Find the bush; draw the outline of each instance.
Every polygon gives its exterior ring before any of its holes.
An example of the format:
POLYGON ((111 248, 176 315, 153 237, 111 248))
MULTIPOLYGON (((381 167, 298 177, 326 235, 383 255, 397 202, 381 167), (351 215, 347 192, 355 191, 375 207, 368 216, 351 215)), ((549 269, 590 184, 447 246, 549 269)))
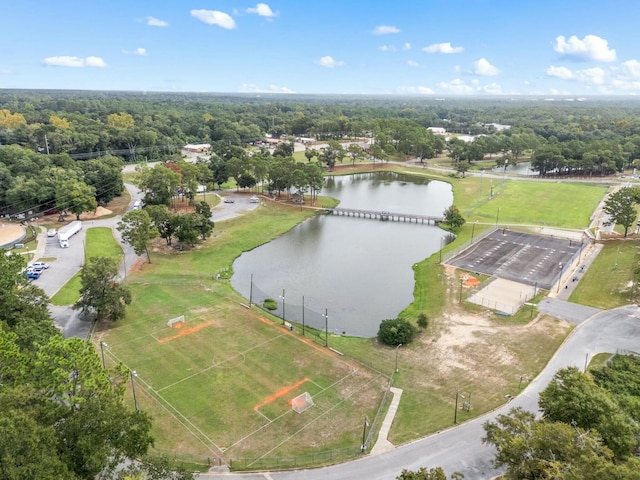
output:
POLYGON ((377 336, 378 340, 383 343, 390 346, 396 346, 400 344, 407 344, 412 340, 416 332, 416 327, 408 321, 402 318, 398 318, 396 319, 388 319, 381 322, 377 336))
POLYGON ((276 310, 277 308, 277 303, 274 299, 270 298, 266 298, 263 303, 263 307, 268 310, 276 310))
POLYGON ((427 316, 423 313, 421 313, 418 315, 417 324, 421 329, 426 329, 428 325, 428 320, 427 316))

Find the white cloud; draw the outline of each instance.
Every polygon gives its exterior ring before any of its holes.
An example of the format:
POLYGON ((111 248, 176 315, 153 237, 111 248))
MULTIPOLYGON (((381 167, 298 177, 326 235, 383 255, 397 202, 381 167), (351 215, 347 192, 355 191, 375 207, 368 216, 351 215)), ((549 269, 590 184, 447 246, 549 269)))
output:
POLYGON ((421 67, 421 65, 419 63, 412 60, 408 60, 407 65, 413 67, 421 67))
POLYGON ((412 47, 411 43, 408 42, 404 44, 402 48, 404 49, 402 50, 410 50, 412 47))
POLYGON ((546 73, 549 76, 556 77, 561 79, 566 80, 574 78, 573 72, 568 68, 563 66, 559 67, 553 65, 547 68, 546 73))
POLYGON ((640 61, 633 59, 622 63, 622 73, 634 79, 640 80, 640 61))
POLYGON ((236 28, 235 22, 231 16, 226 13, 220 11, 214 10, 199 9, 195 9, 190 12, 192 16, 198 19, 207 24, 212 25, 216 25, 226 29, 232 29, 236 28))
POLYGON ((438 53, 443 54, 453 54, 460 53, 464 51, 464 47, 453 47, 450 42, 441 43, 433 44, 423 48, 422 50, 428 53, 434 54, 438 53))
POLYGON ((499 84, 498 84, 494 82, 490 84, 488 84, 478 88, 478 91, 493 95, 500 95, 504 94, 504 92, 499 84))
POLYGON ((577 80, 586 84, 591 84, 600 86, 605 84, 607 78, 607 74, 601 67, 597 67, 577 71, 575 72, 577 80))
POLYGON ((467 84, 463 80, 459 79, 455 79, 450 82, 441 82, 437 85, 444 90, 456 94, 470 94, 474 92, 474 88, 467 84))
POLYGON ((49 66, 74 67, 74 68, 91 67, 107 67, 106 63, 101 57, 91 56, 84 58, 73 56, 54 56, 52 57, 48 57, 43 60, 43 64, 49 66))
POLYGON ((379 50, 380 50, 384 52, 388 52, 395 51, 395 49, 393 46, 387 45, 386 44, 381 46, 380 45, 379 50))
POLYGON ((146 49, 141 47, 140 47, 133 50, 122 50, 122 53, 125 54, 136 55, 141 56, 145 56, 148 54, 146 49))
POLYGON ((397 27, 393 26, 383 25, 379 25, 381 26, 376 26, 372 32, 370 32, 374 35, 378 35, 395 34, 400 32, 400 31, 397 27))
POLYGON ((481 58, 474 63, 474 73, 478 75, 485 76, 495 76, 500 73, 499 69, 492 65, 485 58, 481 58))
POLYGON ((553 49, 562 55, 577 59, 608 62, 612 62, 616 60, 616 53, 615 49, 609 49, 608 41, 596 35, 586 35, 581 41, 577 36, 573 35, 567 40, 564 36, 560 35, 556 39, 553 49))
POLYGON ((329 68, 339 67, 344 65, 344 61, 338 61, 334 59, 330 56, 325 56, 320 58, 318 62, 321 66, 329 68))
POLYGON ((161 20, 151 16, 147 17, 146 18, 146 24, 149 26, 161 27, 165 27, 169 26, 168 22, 161 20))
POLYGON ((276 17, 278 14, 272 11, 268 4, 262 3, 258 3, 255 8, 247 8, 247 12, 252 14, 256 14, 260 16, 267 17, 276 17))
POLYGON ((258 87, 257 85, 245 83, 240 86, 240 91, 244 92, 253 93, 278 93, 293 94, 297 92, 287 87, 282 87, 272 84, 265 88, 258 87))

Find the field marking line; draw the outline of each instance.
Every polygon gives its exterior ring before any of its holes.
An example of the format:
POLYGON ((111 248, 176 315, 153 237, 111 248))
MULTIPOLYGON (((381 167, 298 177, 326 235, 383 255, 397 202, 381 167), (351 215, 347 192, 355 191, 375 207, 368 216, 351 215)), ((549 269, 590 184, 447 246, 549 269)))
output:
POLYGON ((267 397, 261 402, 252 408, 256 411, 262 407, 286 395, 310 380, 307 376, 305 378, 298 381, 288 386, 283 387, 271 395, 267 397))
POLYGON ((159 343, 165 343, 172 340, 197 332, 202 329, 212 325, 216 322, 212 320, 205 322, 186 329, 180 329, 180 332, 178 334, 158 340, 159 343))
POLYGON ((265 457, 271 453, 279 448, 295 436, 302 432, 322 418, 326 416, 335 409, 348 400, 352 397, 367 385, 371 384, 373 381, 378 379, 382 375, 378 375, 367 382, 359 389, 354 390, 351 394, 345 397, 341 400, 306 424, 299 429, 274 447, 256 459, 256 461, 261 459, 265 457))
MULTIPOLYGON (((178 410, 177 408, 151 387, 151 385, 138 376, 139 381, 145 388, 140 389, 145 393, 148 393, 150 398, 170 415, 178 421, 187 431, 212 453, 217 454, 215 455, 224 453, 212 439, 178 410), (199 434, 211 443, 209 446, 198 434, 199 434), (215 449, 211 447, 212 445, 215 449)), ((129 369, 122 360, 110 350, 108 354, 129 369)))
POLYGON ((185 377, 171 384, 165 386, 156 390, 158 392, 165 390, 210 370, 218 367, 241 356, 243 356, 252 351, 281 337, 283 335, 278 335, 262 342, 259 344, 254 346, 231 357, 230 357, 223 361, 207 367, 199 371, 185 377))

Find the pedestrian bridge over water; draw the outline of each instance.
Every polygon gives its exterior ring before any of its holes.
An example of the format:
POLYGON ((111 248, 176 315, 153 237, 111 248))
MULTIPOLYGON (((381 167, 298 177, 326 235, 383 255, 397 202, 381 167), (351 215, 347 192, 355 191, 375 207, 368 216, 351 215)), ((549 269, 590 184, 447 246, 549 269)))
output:
POLYGON ((398 213, 383 211, 375 211, 358 209, 340 208, 328 208, 324 210, 329 214, 341 216, 348 216, 379 220, 384 221, 392 221, 435 225, 444 220, 444 216, 432 216, 412 214, 398 213))

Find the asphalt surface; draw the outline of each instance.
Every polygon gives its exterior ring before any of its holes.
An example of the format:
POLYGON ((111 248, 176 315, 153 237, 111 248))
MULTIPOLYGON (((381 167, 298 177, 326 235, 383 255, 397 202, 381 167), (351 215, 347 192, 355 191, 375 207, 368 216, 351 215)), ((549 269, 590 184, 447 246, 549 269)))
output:
MULTIPOLYGON (((303 478, 307 480, 350 480, 356 478, 363 478, 375 480, 391 480, 396 478, 403 469, 416 470, 424 466, 430 468, 440 465, 447 473, 460 472, 469 480, 493 478, 502 472, 492 466, 491 461, 495 452, 492 448, 482 443, 484 432, 482 425, 487 421, 494 420, 498 414, 507 414, 511 408, 520 407, 538 414, 537 396, 547 385, 557 371, 562 368, 573 366, 583 370, 591 357, 602 352, 615 352, 619 349, 640 352, 640 309, 635 305, 597 313, 579 324, 540 374, 516 397, 491 413, 455 427, 384 453, 365 457, 355 461, 329 467, 299 471, 246 474, 227 474, 239 479, 269 479, 278 480, 303 478)), ((217 478, 220 474, 209 473, 198 475, 200 480, 217 478)))
POLYGON ((506 228, 496 230, 488 236, 478 241, 451 259, 447 263, 466 270, 485 274, 549 290, 556 282, 561 272, 566 273, 559 269, 559 265, 567 266, 578 256, 583 244, 574 240, 512 231, 506 228))

